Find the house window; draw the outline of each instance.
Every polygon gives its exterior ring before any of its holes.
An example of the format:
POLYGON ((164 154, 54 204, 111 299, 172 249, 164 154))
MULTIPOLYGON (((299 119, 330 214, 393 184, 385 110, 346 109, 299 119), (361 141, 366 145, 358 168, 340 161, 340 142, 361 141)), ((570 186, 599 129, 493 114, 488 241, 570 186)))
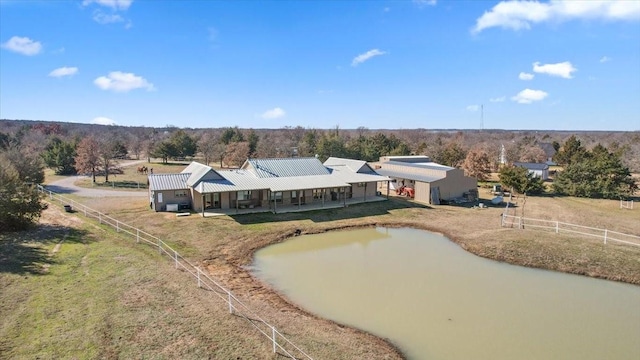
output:
POLYGON ((291 191, 291 199, 297 199, 298 197, 298 192, 296 191, 291 191))
POLYGON ((323 195, 323 189, 313 189, 313 198, 316 199, 322 199, 323 195))
POLYGON ((175 197, 187 197, 188 195, 187 190, 176 190, 174 194, 175 197))
POLYGON ((238 200, 242 201, 243 200, 250 200, 252 197, 252 191, 250 190, 246 191, 239 191, 237 192, 238 200))
POLYGON ((272 192, 271 195, 271 200, 280 203, 282 202, 282 192, 272 192))
POLYGON ((365 183, 363 182, 361 182, 356 185, 359 187, 364 187, 365 185, 365 183))

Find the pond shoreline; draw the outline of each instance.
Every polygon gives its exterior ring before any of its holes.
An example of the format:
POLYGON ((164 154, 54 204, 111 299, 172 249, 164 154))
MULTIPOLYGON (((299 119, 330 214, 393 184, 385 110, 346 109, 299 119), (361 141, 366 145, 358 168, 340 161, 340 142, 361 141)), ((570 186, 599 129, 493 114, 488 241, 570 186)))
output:
MULTIPOLYGON (((241 247, 241 252, 229 251, 227 261, 233 267, 232 272, 234 277, 242 279, 244 283, 237 283, 233 284, 243 289, 250 288, 252 294, 259 292, 262 297, 277 308, 283 308, 283 311, 294 311, 302 315, 310 317, 320 322, 334 325, 355 335, 363 336, 373 344, 381 358, 406 358, 399 348, 388 339, 381 338, 363 330, 355 328, 323 318, 308 311, 295 304, 284 295, 254 276, 249 269, 253 261, 254 252, 264 247, 285 241, 297 235, 308 235, 328 232, 371 227, 404 228, 410 228, 429 231, 443 235, 469 253, 488 259, 526 267, 557 271, 614 281, 618 281, 640 286, 639 278, 622 276, 605 272, 595 273, 581 266, 565 266, 552 262, 545 263, 535 262, 536 257, 523 256, 517 252, 499 251, 489 246, 484 246, 470 238, 469 234, 454 234, 454 231, 446 231, 439 226, 435 226, 412 220, 406 220, 390 222, 367 219, 357 219, 344 224, 333 224, 305 229, 289 228, 269 233, 253 241, 245 247, 241 247)), ((512 231, 513 235, 522 236, 523 232, 509 229, 499 229, 503 231, 512 231)), ((528 237, 534 236, 540 232, 524 234, 528 237)), ((216 271, 215 266, 211 270, 216 271)))

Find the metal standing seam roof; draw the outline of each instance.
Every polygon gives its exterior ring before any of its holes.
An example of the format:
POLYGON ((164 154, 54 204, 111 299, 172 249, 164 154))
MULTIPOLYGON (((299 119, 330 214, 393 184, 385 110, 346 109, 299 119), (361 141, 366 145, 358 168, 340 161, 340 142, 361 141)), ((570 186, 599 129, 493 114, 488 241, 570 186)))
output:
POLYGON ((332 176, 336 177, 347 183, 353 183, 372 182, 389 181, 390 179, 386 176, 381 175, 376 173, 360 173, 354 172, 347 166, 330 166, 332 176))
POLYGON ((370 173, 374 171, 371 168, 367 166, 367 162, 362 160, 346 159, 345 158, 329 157, 323 164, 328 167, 343 166, 348 167, 351 171, 356 172, 362 171, 364 166, 365 167, 364 171, 370 173))
POLYGON ((269 187, 262 179, 258 178, 250 171, 241 169, 234 170, 224 170, 217 172, 225 179, 215 180, 206 180, 199 183, 194 189, 201 193, 225 192, 269 189, 269 187))
POLYGON ((382 168, 380 169, 376 169, 377 173, 381 175, 387 176, 391 178, 407 179, 410 180, 419 181, 429 183, 440 180, 446 178, 446 175, 438 176, 431 176, 412 173, 389 170, 382 168))
POLYGON ((186 184, 187 180, 191 174, 189 173, 176 173, 174 174, 152 174, 148 176, 149 182, 149 188, 151 191, 174 190, 179 190, 188 188, 186 184))
MULTIPOLYGON (((395 161, 389 161, 380 163, 383 169, 385 164, 389 164, 409 167, 435 170, 446 171, 454 170, 455 168, 433 162, 423 163, 410 163, 395 161)), ((379 168, 375 170, 379 173, 379 168)))
MULTIPOLYGON (((322 168, 322 174, 307 174, 300 176, 278 176, 258 177, 255 171, 243 169, 223 170, 215 172, 224 179, 207 179, 199 181, 204 175, 213 170, 208 166, 196 163, 189 165, 182 173, 149 175, 151 190, 169 190, 186 189, 191 186, 199 193, 228 192, 233 191, 262 190, 270 190, 275 192, 297 190, 304 190, 320 188, 346 187, 353 183, 385 181, 389 181, 388 177, 366 173, 358 173, 354 171, 347 165, 337 165, 329 168, 324 166, 315 158, 308 158, 316 161, 303 162, 311 165, 311 172, 319 172, 316 165, 319 164, 322 168), (195 181, 195 185, 191 185, 190 181, 195 181), (186 172, 188 170, 195 172, 186 172)), ((284 165, 284 162, 277 165, 284 165)))
POLYGON ((514 162, 514 166, 522 167, 526 168, 530 170, 547 170, 550 166, 545 163, 530 163, 518 162, 514 162))
POLYGON ((263 159, 248 159, 247 162, 251 167, 256 176, 260 178, 283 177, 314 176, 312 175, 325 175, 329 174, 328 169, 316 158, 312 157, 310 158, 285 158, 263 159))
POLYGON ((208 173, 213 172, 215 173, 215 170, 208 166, 197 162, 193 162, 183 170, 183 173, 191 173, 191 175, 186 182, 189 187, 193 187, 195 185, 205 177, 208 173))

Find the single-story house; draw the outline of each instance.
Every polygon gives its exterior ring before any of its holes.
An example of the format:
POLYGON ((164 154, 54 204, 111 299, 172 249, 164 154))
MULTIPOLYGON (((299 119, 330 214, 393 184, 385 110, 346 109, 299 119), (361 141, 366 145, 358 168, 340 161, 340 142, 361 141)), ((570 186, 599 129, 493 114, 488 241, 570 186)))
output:
POLYGON ((545 163, 530 163, 518 162, 514 162, 514 166, 521 167, 525 168, 536 177, 538 177, 544 180, 549 180, 549 165, 545 163))
MULTIPOLYGON (((386 176, 391 179, 389 186, 395 190, 403 186, 412 188, 414 192, 414 199, 419 202, 430 204, 439 204, 443 201, 454 201, 459 199, 474 200, 477 196, 477 179, 465 176, 463 170, 435 163, 427 156, 415 155, 417 156, 383 156, 378 163, 373 166, 378 174, 386 176)), ((385 185, 380 183, 381 188, 385 185)))
POLYGON ((329 157, 324 164, 314 157, 303 158, 248 159, 239 169, 217 170, 194 161, 178 174, 149 174, 149 185, 150 207, 156 211, 178 211, 182 209, 192 209, 203 214, 208 210, 223 209, 255 209, 261 211, 267 209, 275 213, 279 207, 296 206, 302 210, 302 205, 315 203, 324 206, 326 202, 341 202, 344 207, 348 203, 364 202, 377 196, 377 183, 388 183, 389 179, 378 174, 364 161, 329 157))

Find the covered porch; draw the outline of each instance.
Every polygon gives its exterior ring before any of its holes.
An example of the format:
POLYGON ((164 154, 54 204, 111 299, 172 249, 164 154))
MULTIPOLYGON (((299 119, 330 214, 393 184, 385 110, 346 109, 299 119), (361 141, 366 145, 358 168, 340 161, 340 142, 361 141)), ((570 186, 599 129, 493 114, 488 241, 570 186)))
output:
POLYGON ((266 207, 219 209, 205 209, 200 215, 204 217, 211 217, 229 215, 234 215, 260 213, 264 213, 268 212, 275 213, 282 213, 297 212, 347 207, 351 205, 388 200, 387 196, 379 196, 369 196, 365 198, 360 197, 356 198, 346 199, 346 198, 334 201, 317 201, 319 200, 298 204, 288 204, 290 205, 277 204, 275 212, 272 206, 266 207))

